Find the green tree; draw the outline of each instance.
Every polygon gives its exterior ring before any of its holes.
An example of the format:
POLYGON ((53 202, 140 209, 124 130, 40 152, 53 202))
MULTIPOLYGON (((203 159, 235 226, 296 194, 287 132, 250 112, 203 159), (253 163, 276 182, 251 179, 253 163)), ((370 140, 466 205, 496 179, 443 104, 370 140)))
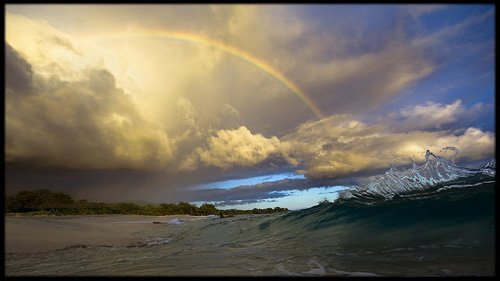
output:
POLYGON ((206 203, 203 203, 199 208, 199 213, 202 215, 219 214, 220 212, 220 211, 216 209, 215 205, 206 203))
POLYGON ((177 204, 165 203, 164 204, 160 204, 160 208, 162 215, 169 215, 176 214, 180 213, 180 212, 179 208, 177 204))
POLYGON ((149 215, 158 216, 162 215, 162 211, 161 206, 148 204, 148 205, 143 206, 140 211, 140 214, 143 215, 149 215))
POLYGON ((185 202, 179 202, 178 205, 180 213, 183 214, 193 215, 196 214, 197 208, 196 206, 185 202))
POLYGON ((121 214, 139 214, 140 208, 137 204, 131 203, 118 203, 117 202, 116 207, 121 214))

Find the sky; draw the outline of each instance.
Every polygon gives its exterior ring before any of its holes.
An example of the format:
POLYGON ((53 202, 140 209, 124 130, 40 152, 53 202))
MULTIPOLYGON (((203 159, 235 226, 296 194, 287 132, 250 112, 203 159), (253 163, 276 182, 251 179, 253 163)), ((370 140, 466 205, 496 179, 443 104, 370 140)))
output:
POLYGON ((410 165, 411 159, 422 162, 427 148, 439 155, 449 146, 458 148, 457 164, 481 163, 495 158, 495 5, 351 5, 341 4, 303 5, 166 5, 64 5, 48 4, 16 5, 5 5, 5 156, 6 194, 21 190, 42 188, 69 193, 73 198, 104 202, 129 201, 214 203, 220 208, 253 209, 279 206, 293 209, 308 208, 324 198, 334 199, 338 190, 355 185, 368 176, 382 173, 391 167, 410 165))

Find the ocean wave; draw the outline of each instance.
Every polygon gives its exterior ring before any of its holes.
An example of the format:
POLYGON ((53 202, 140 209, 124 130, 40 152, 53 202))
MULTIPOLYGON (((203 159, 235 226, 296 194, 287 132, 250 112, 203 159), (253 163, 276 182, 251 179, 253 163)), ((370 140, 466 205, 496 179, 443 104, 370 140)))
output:
POLYGON ((383 174, 369 178, 369 183, 364 186, 357 186, 345 190, 339 191, 339 199, 349 199, 354 198, 358 199, 367 198, 374 198, 391 199, 397 195, 418 190, 423 190, 431 187, 458 179, 480 174, 492 177, 495 177, 496 161, 492 160, 480 169, 470 169, 457 166, 454 162, 454 158, 450 161, 427 150, 425 162, 421 166, 412 161, 412 167, 408 169, 402 170, 393 167, 383 174))

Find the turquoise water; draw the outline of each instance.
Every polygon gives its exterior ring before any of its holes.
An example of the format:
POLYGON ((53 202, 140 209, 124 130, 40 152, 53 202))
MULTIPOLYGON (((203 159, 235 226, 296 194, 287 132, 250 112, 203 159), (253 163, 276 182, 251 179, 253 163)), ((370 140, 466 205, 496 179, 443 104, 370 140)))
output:
POLYGON ((144 231, 143 238, 134 243, 122 246, 102 245, 98 246, 80 245, 57 250, 34 253, 6 253, 6 275, 99 275, 110 276, 119 275, 182 276, 324 276, 491 276, 495 274, 495 183, 494 173, 472 173, 428 187, 395 193, 377 192, 364 190, 353 192, 332 203, 324 203, 308 209, 289 212, 285 214, 239 216, 220 219, 201 219, 166 225, 161 229, 156 228, 150 233, 144 231))

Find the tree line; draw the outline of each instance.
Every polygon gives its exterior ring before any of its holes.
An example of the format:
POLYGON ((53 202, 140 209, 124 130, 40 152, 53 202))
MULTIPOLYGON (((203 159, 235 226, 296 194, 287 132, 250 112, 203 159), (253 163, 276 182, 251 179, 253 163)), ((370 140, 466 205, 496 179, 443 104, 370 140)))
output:
POLYGON ((199 206, 185 202, 140 205, 126 202, 112 203, 89 202, 86 200, 75 200, 70 196, 64 193, 58 192, 54 192, 44 189, 40 189, 32 191, 27 190, 18 192, 15 196, 6 197, 5 213, 17 213, 27 215, 88 215, 111 214, 124 214, 147 215, 159 216, 168 215, 216 215, 221 214, 225 216, 244 214, 266 214, 289 211, 288 209, 279 207, 262 209, 242 210, 233 209, 223 210, 219 210, 212 204, 205 203, 199 206))

